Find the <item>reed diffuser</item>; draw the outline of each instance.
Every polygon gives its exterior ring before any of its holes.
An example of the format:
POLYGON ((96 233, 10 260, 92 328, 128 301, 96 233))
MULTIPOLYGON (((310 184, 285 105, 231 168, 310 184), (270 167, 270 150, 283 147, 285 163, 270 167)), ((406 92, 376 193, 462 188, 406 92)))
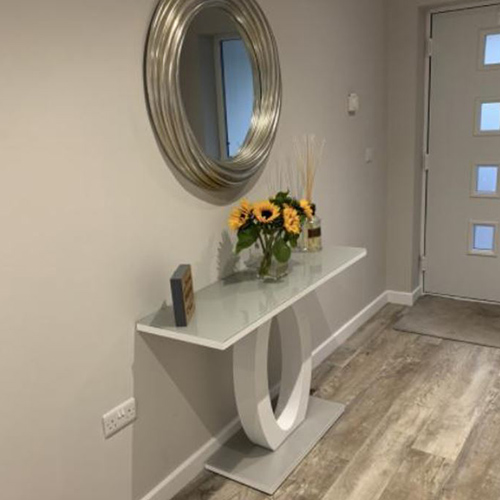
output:
POLYGON ((325 144, 324 140, 318 141, 315 135, 306 135, 294 141, 294 152, 296 160, 297 170, 301 178, 303 189, 303 196, 313 208, 313 217, 304 221, 303 230, 299 239, 297 248, 301 251, 315 252, 322 250, 321 224, 321 220, 317 215, 316 210, 316 206, 313 202, 313 194, 317 171, 321 163, 323 156, 325 144))

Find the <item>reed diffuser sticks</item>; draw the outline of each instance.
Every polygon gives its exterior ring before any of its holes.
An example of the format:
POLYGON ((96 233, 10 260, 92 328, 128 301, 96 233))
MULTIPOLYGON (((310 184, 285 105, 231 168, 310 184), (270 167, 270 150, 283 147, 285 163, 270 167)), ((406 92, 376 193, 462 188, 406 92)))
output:
POLYGON ((294 139, 294 150, 298 172, 300 173, 303 187, 303 196, 312 204, 314 187, 317 171, 321 163, 323 156, 325 144, 325 140, 318 140, 315 135, 310 134, 294 139))

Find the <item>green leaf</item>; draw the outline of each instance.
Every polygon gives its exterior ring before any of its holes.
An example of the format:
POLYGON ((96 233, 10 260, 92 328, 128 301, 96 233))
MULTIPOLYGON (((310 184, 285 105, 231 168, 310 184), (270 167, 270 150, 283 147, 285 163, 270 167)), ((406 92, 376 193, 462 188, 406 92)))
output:
POLYGON ((289 192, 279 192, 271 201, 275 204, 281 207, 286 204, 290 204, 292 200, 289 196, 289 192))
POLYGON ((289 197, 289 191, 284 192, 282 191, 281 191, 277 193, 276 198, 279 199, 285 199, 289 197))
POLYGON ((288 262, 291 256, 291 249, 284 240, 281 238, 275 242, 273 249, 273 254, 277 261, 281 263, 285 263, 288 262))
POLYGON ((250 226, 243 229, 238 232, 238 241, 236 247, 236 253, 240 253, 243 250, 249 248, 257 242, 259 231, 256 226, 250 226))

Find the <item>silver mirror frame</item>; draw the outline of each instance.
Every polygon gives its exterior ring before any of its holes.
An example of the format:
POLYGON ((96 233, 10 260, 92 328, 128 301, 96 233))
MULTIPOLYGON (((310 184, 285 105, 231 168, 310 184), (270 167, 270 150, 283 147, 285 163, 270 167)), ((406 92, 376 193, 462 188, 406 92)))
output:
POLYGON ((148 106, 153 127, 161 148, 174 167, 196 186, 213 191, 218 191, 242 187, 266 165, 275 137, 281 110, 282 90, 281 73, 277 45, 269 23, 256 0, 160 0, 150 26, 145 55, 145 83, 148 106), (180 85, 180 58, 185 37, 192 20, 202 10, 215 7, 224 10, 238 26, 249 53, 253 68, 254 80, 254 107, 250 128, 242 148, 234 158, 222 161, 212 159, 203 151, 192 131, 183 104, 180 85))

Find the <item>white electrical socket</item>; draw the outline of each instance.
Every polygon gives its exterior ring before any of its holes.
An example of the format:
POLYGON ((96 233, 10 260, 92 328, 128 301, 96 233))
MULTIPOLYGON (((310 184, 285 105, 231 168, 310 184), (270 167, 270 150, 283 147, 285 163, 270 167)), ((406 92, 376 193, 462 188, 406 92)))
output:
POLYGON ((102 420, 104 435, 107 439, 131 423, 136 419, 136 403, 134 398, 131 398, 102 416, 102 420))

